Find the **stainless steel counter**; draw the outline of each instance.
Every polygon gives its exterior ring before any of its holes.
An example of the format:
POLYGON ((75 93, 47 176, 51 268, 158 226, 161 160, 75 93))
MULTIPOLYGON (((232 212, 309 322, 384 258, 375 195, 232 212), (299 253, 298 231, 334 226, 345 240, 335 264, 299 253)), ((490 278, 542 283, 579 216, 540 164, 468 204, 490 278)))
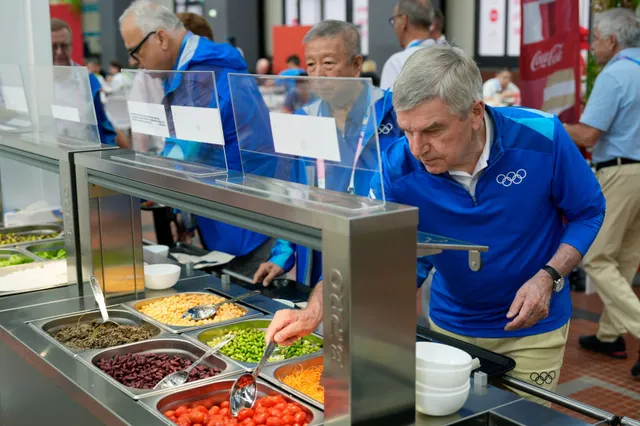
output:
MULTIPOLYGON (((168 424, 143 404, 130 398, 85 364, 80 362, 71 354, 42 336, 24 322, 85 310, 95 309, 95 303, 87 288, 84 296, 75 296, 70 288, 62 288, 25 295, 10 296, 0 299, 0 400, 0 423, 15 426, 26 426, 36 424, 74 424, 93 425, 97 424, 116 425, 157 425, 168 424)), ((522 425, 557 424, 575 426, 588 424, 573 419, 560 413, 523 400, 516 395, 491 386, 476 389, 472 384, 470 396, 462 409, 455 415, 437 418, 417 415, 415 425, 522 425)), ((201 291, 208 287, 228 296, 241 294, 248 291, 234 284, 223 285, 217 277, 184 270, 185 277, 170 292, 201 291)), ((272 313, 286 306, 265 297, 255 297, 251 307, 266 313, 272 313)), ((147 291, 145 298, 168 293, 147 291)), ((118 303, 128 299, 110 300, 108 304, 118 303)))

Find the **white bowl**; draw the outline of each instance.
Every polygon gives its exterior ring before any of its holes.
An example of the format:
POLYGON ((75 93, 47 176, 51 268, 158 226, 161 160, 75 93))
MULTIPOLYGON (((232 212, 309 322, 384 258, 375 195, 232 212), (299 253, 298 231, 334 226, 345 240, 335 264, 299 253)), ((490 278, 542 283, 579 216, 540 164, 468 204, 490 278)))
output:
POLYGON ((416 368, 446 369, 456 369, 464 367, 471 366, 472 360, 471 356, 467 353, 455 347, 433 342, 418 342, 416 345, 416 368))
POLYGON ((453 393, 462 391, 466 388, 470 386, 470 377, 465 383, 460 386, 454 387, 439 387, 431 385, 416 380, 416 391, 424 393, 453 393))
POLYGON ((440 389, 452 389, 460 387, 469 381, 471 373, 471 365, 462 368, 445 370, 439 369, 430 369, 416 368, 416 381, 424 385, 440 389))
POLYGON ((470 389, 470 385, 460 391, 447 393, 443 392, 416 392, 416 410, 423 414, 434 416, 448 416, 460 410, 464 405, 468 397, 470 389))
POLYGON ((161 263, 165 261, 168 257, 169 251, 169 247, 165 245, 149 245, 147 246, 143 246, 143 257, 146 262, 151 263, 161 263))
POLYGON ((155 264, 153 265, 147 265, 144 267, 145 283, 145 287, 154 290, 161 290, 173 287, 177 282, 180 276, 181 269, 180 266, 172 264, 155 264))

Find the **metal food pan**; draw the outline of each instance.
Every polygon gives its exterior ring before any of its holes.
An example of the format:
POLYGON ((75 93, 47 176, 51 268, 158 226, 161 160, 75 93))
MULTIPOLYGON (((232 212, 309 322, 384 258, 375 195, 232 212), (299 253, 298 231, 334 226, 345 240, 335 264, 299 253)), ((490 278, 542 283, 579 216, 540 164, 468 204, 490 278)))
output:
POLYGON ((228 324, 235 322, 242 319, 263 316, 262 313, 254 309, 244 306, 240 303, 236 302, 235 305, 239 307, 245 312, 244 316, 220 322, 216 324, 206 324, 187 327, 185 326, 176 326, 162 323, 146 315, 139 310, 146 305, 153 302, 180 294, 192 294, 213 295, 225 298, 219 294, 215 294, 208 292, 184 292, 170 295, 127 302, 122 304, 125 308, 131 310, 145 318, 148 321, 154 324, 160 325, 173 333, 177 334, 209 327, 228 324))
POLYGON ((323 355, 311 357, 303 360, 299 358, 294 358, 283 364, 267 365, 262 371, 261 375, 265 377, 267 380, 284 389, 295 396, 311 405, 315 406, 319 409, 324 411, 324 404, 289 386, 280 381, 280 377, 286 376, 292 372, 297 368, 301 367, 304 369, 320 365, 323 365, 323 355))
MULTIPOLYGON (((261 318, 253 319, 245 319, 226 325, 210 325, 209 329, 189 332, 184 334, 186 338, 205 347, 208 347, 207 342, 216 337, 219 337, 235 330, 256 329, 266 331, 273 318, 272 314, 261 318)), ((287 362, 298 361, 314 357, 323 353, 322 349, 311 354, 289 359, 283 361, 267 362, 266 366, 281 364, 287 362)), ((257 363, 252 363, 237 361, 219 352, 219 356, 229 359, 241 365, 248 370, 253 369, 257 366, 257 363)), ((311 334, 303 338, 318 344, 323 345, 323 338, 316 334, 311 334)))
MULTIPOLYGON (((63 230, 61 226, 53 224, 48 224, 46 225, 35 225, 4 228, 0 228, 0 236, 4 234, 16 234, 20 236, 29 236, 33 235, 42 236, 51 236, 50 238, 56 238, 51 235, 55 234, 59 234, 63 232, 63 230)), ((23 241, 25 242, 11 243, 7 244, 0 242, 0 247, 7 246, 12 246, 28 244, 32 244, 37 241, 23 241)))
MULTIPOLYGON (((110 348, 80 350, 71 348, 67 346, 55 339, 55 334, 62 329, 68 326, 80 323, 88 323, 94 320, 101 320, 101 315, 98 309, 93 311, 77 312, 77 313, 34 321, 29 323, 34 327, 43 335, 65 350, 75 355, 81 353, 93 351, 101 351, 110 348)), ((150 328, 154 334, 151 338, 169 337, 171 334, 162 328, 150 323, 138 315, 126 310, 114 308, 108 308, 109 318, 119 324, 125 325, 144 326, 150 328)))
POLYGON ((57 251, 61 249, 66 249, 66 247, 64 239, 52 239, 50 240, 45 240, 48 242, 39 242, 21 246, 21 248, 25 251, 29 252, 33 256, 39 260, 44 261, 51 261, 51 259, 46 259, 39 256, 35 253, 53 251, 57 251))
MULTIPOLYGON (((129 354, 154 354, 181 355, 194 361, 203 355, 206 350, 178 336, 174 336, 167 338, 155 339, 124 345, 109 349, 88 351, 78 354, 78 358, 132 399, 137 400, 144 396, 149 396, 167 392, 167 390, 152 390, 138 389, 125 386, 101 370, 96 364, 100 359, 129 354)), ((171 391, 178 390, 196 383, 208 383, 241 371, 241 367, 237 363, 226 361, 214 355, 203 360, 203 365, 217 368, 222 371, 216 376, 175 387, 171 391)))
MULTIPOLYGON (((190 404, 199 400, 205 399, 214 404, 229 400, 229 395, 231 387, 239 375, 234 375, 223 380, 219 380, 209 384, 194 385, 179 391, 170 391, 170 393, 141 399, 140 402, 150 411, 166 423, 173 425, 173 423, 162 414, 168 410, 174 409, 181 405, 190 404)), ((299 404, 307 414, 312 414, 312 421, 308 424, 311 426, 322 425, 324 422, 324 416, 323 412, 314 407, 302 401, 297 400, 294 396, 280 390, 271 384, 258 378, 257 385, 258 397, 282 395, 287 402, 294 402, 299 404)))

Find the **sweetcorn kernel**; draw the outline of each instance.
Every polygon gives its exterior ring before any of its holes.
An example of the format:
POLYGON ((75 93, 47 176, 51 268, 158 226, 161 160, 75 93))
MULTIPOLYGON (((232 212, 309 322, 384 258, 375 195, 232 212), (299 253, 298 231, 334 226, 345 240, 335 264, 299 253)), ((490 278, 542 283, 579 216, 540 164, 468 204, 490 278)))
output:
POLYGON ((225 304, 219 307, 218 311, 215 317, 199 321, 195 321, 190 318, 182 318, 183 313, 192 307, 199 305, 220 303, 227 300, 219 296, 207 294, 180 294, 160 299, 140 307, 139 311, 157 321, 168 325, 188 327, 216 323, 244 316, 246 311, 237 305, 233 304, 225 304))

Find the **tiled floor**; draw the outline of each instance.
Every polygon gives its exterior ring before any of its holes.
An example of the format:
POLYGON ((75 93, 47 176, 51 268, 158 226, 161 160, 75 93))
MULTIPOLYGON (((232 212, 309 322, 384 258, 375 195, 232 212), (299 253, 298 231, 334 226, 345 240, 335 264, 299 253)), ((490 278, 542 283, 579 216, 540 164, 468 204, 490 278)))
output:
MULTIPOLYGON (((640 419, 640 380, 634 380, 630 374, 630 369, 638 359, 640 348, 638 341, 629 335, 625 336, 629 360, 616 360, 603 355, 596 354, 580 349, 577 338, 582 335, 595 334, 598 328, 597 319, 602 310, 602 303, 597 295, 586 295, 582 293, 573 293, 574 312, 564 359, 564 364, 560 378, 559 393, 585 403, 618 415, 630 417, 634 419, 640 419)), ((559 407, 554 407, 573 416, 586 420, 586 418, 559 407)), ((636 288, 636 293, 640 296, 640 288, 636 288)), ((589 419, 590 424, 596 422, 589 419)))

